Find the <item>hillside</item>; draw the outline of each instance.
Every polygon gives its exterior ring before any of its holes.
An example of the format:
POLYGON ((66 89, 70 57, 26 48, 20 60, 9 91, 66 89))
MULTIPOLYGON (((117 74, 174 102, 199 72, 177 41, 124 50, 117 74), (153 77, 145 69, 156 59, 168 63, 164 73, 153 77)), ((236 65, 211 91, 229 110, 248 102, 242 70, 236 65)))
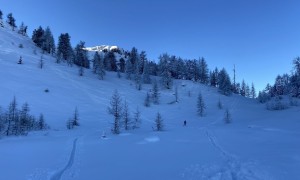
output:
POLYGON ((166 90, 160 89, 160 105, 143 106, 146 93, 153 87, 145 84, 140 92, 136 90, 132 81, 127 80, 123 77, 119 79, 116 73, 108 72, 104 80, 100 80, 89 70, 85 70, 84 76, 80 77, 76 66, 70 67, 64 63, 56 64, 53 57, 41 54, 28 37, 23 37, 7 28, 0 28, 0 91, 1 97, 0 106, 6 109, 15 95, 19 108, 25 101, 29 104, 31 113, 37 116, 42 112, 51 129, 46 131, 34 131, 25 136, 2 136, 0 140, 0 159, 1 179, 49 179, 53 180, 62 179, 142 179, 146 180, 207 179, 283 179, 297 179, 300 175, 299 169, 300 165, 300 134, 299 107, 293 107, 284 111, 267 111, 263 105, 259 104, 254 100, 235 95, 227 97, 219 94, 216 89, 189 81, 179 80, 173 82, 178 85, 179 103, 174 103, 174 90, 166 90), (132 115, 138 106, 141 113, 142 124, 140 129, 126 131, 122 129, 120 135, 114 135, 110 133, 111 125, 113 118, 107 111, 112 95, 116 89, 121 95, 122 99, 127 101, 132 115), (72 130, 67 130, 66 123, 73 113, 76 106, 79 111, 80 126, 72 130), (202 93, 206 106, 205 116, 201 117, 197 115, 196 107, 198 92, 202 93), (156 132, 152 130, 157 112, 160 112, 164 121, 165 130, 161 132, 156 132), (225 124, 223 120, 226 107, 232 115, 232 124, 225 124), (38 66, 42 55, 45 65, 41 70, 38 66), (223 104, 223 110, 216 106, 219 98, 223 104), (22 55, 24 65, 16 64, 22 55), (102 132, 106 132, 107 138, 101 138, 102 132), (183 120, 187 120, 187 127, 183 126, 183 120), (24 48, 18 48, 21 43, 24 48), (44 89, 50 90, 47 94, 44 89))

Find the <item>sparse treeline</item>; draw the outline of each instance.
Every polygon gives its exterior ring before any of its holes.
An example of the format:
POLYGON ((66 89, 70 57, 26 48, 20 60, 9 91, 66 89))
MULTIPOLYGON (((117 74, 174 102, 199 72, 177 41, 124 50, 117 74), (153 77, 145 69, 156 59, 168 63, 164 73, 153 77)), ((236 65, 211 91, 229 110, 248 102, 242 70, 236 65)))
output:
POLYGON ((159 76, 160 80, 159 81, 162 88, 169 89, 173 89, 173 79, 179 79, 190 80, 215 87, 219 88, 220 93, 227 95, 234 93, 250 98, 255 98, 256 94, 254 85, 252 82, 251 87, 243 81, 242 83, 232 83, 229 75, 224 68, 219 71, 217 67, 213 70, 209 70, 206 60, 202 58, 191 60, 184 60, 179 57, 169 55, 165 53, 160 56, 158 63, 148 60, 145 50, 140 53, 134 46, 131 51, 125 51, 124 54, 120 54, 120 51, 116 52, 110 51, 103 51, 103 53, 96 52, 92 61, 93 65, 93 72, 98 75, 101 80, 105 74, 105 71, 112 71, 120 73, 124 73, 127 79, 134 81, 136 89, 141 90, 142 88, 142 84, 148 84, 153 83, 150 76, 159 76), (120 59, 117 59, 115 53, 119 53, 120 59))
POLYGON ((134 114, 132 119, 131 116, 130 109, 126 100, 123 102, 122 98, 117 90, 115 90, 114 94, 113 94, 110 102, 110 106, 108 108, 108 113, 112 115, 113 117, 112 128, 111 130, 113 134, 119 134, 123 128, 126 130, 135 129, 140 127, 141 123, 141 113, 137 107, 136 111, 132 114, 134 114))
POLYGON ((290 105, 297 105, 297 101, 294 101, 294 98, 299 98, 300 96, 300 57, 296 57, 293 61, 293 65, 294 65, 293 69, 290 74, 287 74, 279 75, 275 78, 275 82, 273 85, 267 84, 265 89, 263 90, 258 93, 258 100, 260 103, 264 103, 270 101, 268 100, 274 99, 273 105, 272 106, 274 107, 268 107, 274 110, 286 109, 285 108, 284 106, 281 102, 282 96, 285 95, 290 97, 290 105))
MULTIPOLYGON (((130 109, 128 104, 126 100, 123 102, 121 96, 117 90, 113 93, 110 103, 108 107, 108 113, 113 116, 112 126, 111 131, 114 134, 120 134, 121 130, 123 129, 127 131, 128 130, 140 128, 141 124, 142 124, 141 113, 138 107, 136 109, 134 113, 133 111, 133 116, 131 116, 130 109)), ((164 126, 162 118, 160 113, 158 111, 158 113, 155 120, 154 121, 154 126, 151 128, 155 131, 160 131, 164 130, 164 126)))
MULTIPOLYGON (((18 33, 24 35, 22 36, 27 36, 27 30, 28 26, 25 25, 24 22, 21 23, 19 27, 19 29, 18 26, 16 24, 16 20, 13 15, 12 13, 8 13, 6 17, 7 17, 6 21, 9 26, 11 27, 12 31, 15 31, 15 29, 18 28, 18 32, 17 30, 18 33)), ((3 13, 0 9, 0 26, 3 27, 4 27, 3 18, 3 13)))
POLYGON ((27 135, 28 132, 31 131, 48 129, 49 127, 45 122, 43 114, 42 114, 37 118, 32 115, 30 115, 30 109, 28 103, 24 103, 21 108, 21 109, 18 108, 18 104, 16 98, 14 97, 7 109, 4 109, 0 107, 0 134, 1 136, 6 135, 4 136, 19 135, 27 135))
POLYGON ((32 36, 32 40, 36 45, 38 47, 42 49, 43 53, 46 53, 54 55, 56 51, 56 48, 54 38, 51 31, 50 27, 46 27, 46 29, 43 29, 40 25, 38 28, 33 31, 32 36))

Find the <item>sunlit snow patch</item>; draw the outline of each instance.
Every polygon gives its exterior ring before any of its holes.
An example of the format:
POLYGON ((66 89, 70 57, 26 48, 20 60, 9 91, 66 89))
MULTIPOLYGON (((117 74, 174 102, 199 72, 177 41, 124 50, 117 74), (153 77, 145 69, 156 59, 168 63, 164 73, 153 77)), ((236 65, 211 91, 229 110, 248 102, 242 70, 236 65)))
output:
POLYGON ((141 144, 154 143, 160 141, 160 138, 156 136, 151 136, 153 137, 148 137, 146 138, 142 141, 137 143, 137 144, 141 144))

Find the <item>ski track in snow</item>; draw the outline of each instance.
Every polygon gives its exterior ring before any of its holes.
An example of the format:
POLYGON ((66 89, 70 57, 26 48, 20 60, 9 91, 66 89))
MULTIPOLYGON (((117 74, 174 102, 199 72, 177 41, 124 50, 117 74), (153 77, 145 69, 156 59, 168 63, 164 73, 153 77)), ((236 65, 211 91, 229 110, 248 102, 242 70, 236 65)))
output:
POLYGON ((50 179, 51 180, 60 180, 63 174, 67 169, 71 168, 72 164, 73 166, 75 156, 76 146, 78 138, 77 138, 73 141, 73 145, 69 160, 67 164, 64 168, 60 170, 55 173, 54 174, 50 179))
POLYGON ((228 152, 219 144, 218 143, 217 138, 208 129, 204 129, 206 135, 213 146, 214 147, 218 150, 224 159, 225 161, 225 166, 214 172, 209 172, 208 170, 209 174, 205 178, 212 179, 216 179, 237 180, 253 180, 268 179, 272 179, 264 174, 264 173, 261 174, 254 172, 255 168, 255 164, 248 163, 243 163, 237 159, 239 158, 238 157, 228 152), (251 167, 248 166, 251 165, 251 167))

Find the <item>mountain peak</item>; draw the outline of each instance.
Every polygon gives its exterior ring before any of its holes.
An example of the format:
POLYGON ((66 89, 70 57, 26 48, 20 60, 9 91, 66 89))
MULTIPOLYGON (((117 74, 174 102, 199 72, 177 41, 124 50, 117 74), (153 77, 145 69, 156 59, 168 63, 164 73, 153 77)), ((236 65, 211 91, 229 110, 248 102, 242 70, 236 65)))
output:
POLYGON ((101 46, 88 47, 84 48, 84 50, 91 51, 96 51, 100 52, 105 51, 103 52, 107 51, 110 51, 121 50, 119 47, 114 45, 115 46, 105 45, 99 45, 101 46))

